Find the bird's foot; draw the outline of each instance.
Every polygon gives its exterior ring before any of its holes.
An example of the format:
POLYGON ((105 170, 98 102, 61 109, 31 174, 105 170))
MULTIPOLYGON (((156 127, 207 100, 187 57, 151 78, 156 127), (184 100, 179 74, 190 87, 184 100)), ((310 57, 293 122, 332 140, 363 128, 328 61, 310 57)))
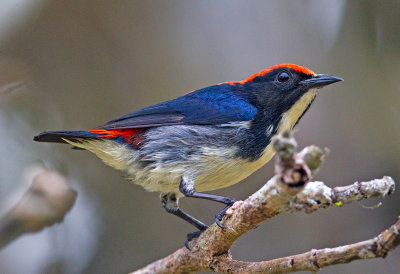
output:
POLYGON ((190 233, 187 234, 184 244, 187 249, 190 250, 192 249, 189 246, 189 242, 196 238, 197 238, 209 227, 207 227, 202 230, 197 231, 190 233))
POLYGON ((230 199, 225 208, 216 214, 215 219, 216 224, 222 229, 226 229, 226 227, 221 224, 222 219, 226 212, 236 201, 235 199, 229 198, 230 199))

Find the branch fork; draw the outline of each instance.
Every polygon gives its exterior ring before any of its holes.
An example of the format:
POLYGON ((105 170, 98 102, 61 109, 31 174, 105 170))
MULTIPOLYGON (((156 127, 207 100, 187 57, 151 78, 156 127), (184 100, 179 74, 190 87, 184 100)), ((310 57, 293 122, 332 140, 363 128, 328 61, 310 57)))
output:
POLYGON ((283 273, 308 270, 317 272, 320 268, 339 263, 347 263, 354 260, 383 257, 400 244, 400 220, 390 228, 372 239, 363 242, 332 248, 327 248, 318 250, 314 249, 308 252, 283 258, 260 262, 243 262, 232 259, 229 249, 239 237, 255 227, 260 223, 273 217, 280 213, 304 211, 310 213, 321 208, 327 208, 334 205, 339 206, 373 197, 386 197, 394 192, 395 183, 392 178, 387 176, 367 182, 357 182, 348 186, 330 188, 322 182, 309 182, 312 177, 319 169, 329 151, 315 146, 308 146, 298 153, 296 151, 298 145, 290 133, 285 133, 272 140, 273 146, 277 153, 275 167, 275 175, 261 188, 244 201, 237 201, 226 213, 221 223, 228 229, 223 230, 214 224, 201 234, 197 240, 191 242, 191 250, 184 248, 179 249, 170 255, 152 263, 132 273, 180 273, 204 270, 220 273, 283 273))

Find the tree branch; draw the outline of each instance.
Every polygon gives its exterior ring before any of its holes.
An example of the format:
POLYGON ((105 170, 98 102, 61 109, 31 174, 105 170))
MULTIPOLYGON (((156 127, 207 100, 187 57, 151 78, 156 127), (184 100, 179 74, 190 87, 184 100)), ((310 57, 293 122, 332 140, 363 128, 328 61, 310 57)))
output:
MULTIPOLYGON (((304 268, 310 260, 306 253, 286 258, 257 263, 243 262, 232 260, 229 249, 239 237, 255 227, 261 222, 271 218, 280 213, 304 211, 309 213, 321 208, 326 208, 333 205, 339 206, 371 197, 384 197, 393 193, 394 189, 394 181, 389 177, 385 177, 379 180, 375 180, 332 189, 319 182, 307 183, 318 170, 328 152, 315 146, 306 147, 300 153, 296 153, 297 145, 293 137, 286 133, 273 140, 273 146, 277 153, 275 167, 275 175, 259 190, 244 201, 238 201, 227 211, 221 223, 228 229, 223 230, 215 224, 201 234, 199 238, 191 243, 191 250, 183 248, 164 258, 152 263, 133 273, 178 273, 198 271, 203 270, 223 273, 252 272, 254 268, 262 272, 287 272, 301 270, 315 270, 315 268, 304 268), (296 267, 278 268, 281 265, 291 264, 293 258, 296 267)), ((316 250, 318 260, 313 259, 312 263, 317 263, 317 267, 327 266, 332 254, 344 257, 335 253, 324 253, 316 250)), ((340 262, 340 260, 334 260, 331 264, 340 262)), ((363 254, 359 258, 367 258, 363 254)), ((350 261, 356 259, 353 255, 350 261)), ((338 251, 345 247, 338 247, 338 251)), ((398 245, 398 240, 393 242, 398 245)), ((398 228, 394 234, 398 233, 398 228)))
POLYGON ((376 258, 380 257, 384 258, 389 252, 397 247, 400 243, 400 217, 397 222, 388 229, 379 234, 378 236, 372 239, 352 244, 341 246, 334 248, 314 249, 308 252, 287 257, 261 262, 245 262, 228 259, 219 261, 214 270, 219 273, 229 273, 233 268, 235 272, 258 273, 286 273, 300 271, 317 271, 324 267, 339 264, 349 263, 355 260, 376 258))
POLYGON ((4 247, 12 241, 26 233, 30 233, 39 231, 46 227, 62 221, 66 213, 70 211, 76 199, 77 193, 70 187, 65 178, 53 171, 41 170, 40 174, 34 177, 32 184, 19 201, 4 216, 0 218, 0 249, 4 247))

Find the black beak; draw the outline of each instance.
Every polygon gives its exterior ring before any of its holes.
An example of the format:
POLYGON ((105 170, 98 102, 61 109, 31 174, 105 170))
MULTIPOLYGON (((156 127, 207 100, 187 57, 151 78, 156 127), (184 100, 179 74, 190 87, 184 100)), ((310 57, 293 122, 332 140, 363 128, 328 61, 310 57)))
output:
POLYGON ((320 88, 322 87, 336 82, 343 81, 343 79, 335 76, 318 74, 309 79, 301 81, 299 84, 304 85, 306 85, 308 89, 311 88, 320 88))

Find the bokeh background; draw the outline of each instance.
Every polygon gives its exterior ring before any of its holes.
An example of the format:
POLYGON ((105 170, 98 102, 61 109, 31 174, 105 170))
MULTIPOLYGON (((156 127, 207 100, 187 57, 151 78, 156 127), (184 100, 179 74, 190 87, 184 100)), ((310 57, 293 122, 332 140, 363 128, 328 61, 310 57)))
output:
MULTIPOLYGON (((173 98, 190 91, 220 82, 243 79, 264 68, 283 62, 299 63, 318 72, 342 76, 346 81, 325 88, 297 128, 296 136, 300 147, 312 144, 330 148, 331 153, 315 179, 324 180, 329 186, 344 185, 389 175, 400 181, 400 0, 372 1, 321 0, 307 1, 240 1, 234 0, 210 1, 56 0, 2 0, 0 7, 0 210, 5 213, 29 186, 30 171, 34 165, 42 165, 64 174, 78 192, 77 202, 63 222, 40 232, 21 237, 0 252, 0 273, 125 273, 136 269, 181 247, 186 233, 193 231, 191 226, 164 211, 160 204, 158 194, 145 192, 139 187, 126 181, 120 172, 114 171, 88 152, 71 150, 68 146, 34 143, 32 137, 43 130, 92 128, 120 115, 145 106, 173 98)), ((321 211, 311 214, 285 214, 265 222, 239 240, 231 250, 236 259, 258 261, 307 251, 313 248, 332 247, 371 238, 393 223, 400 213, 400 190, 372 211, 360 205, 376 205, 379 199, 321 211)), ((400 248, 384 259, 361 261, 323 269, 321 273, 398 273, 400 268, 400 248)), ((271 163, 241 183, 215 193, 243 199, 261 187, 273 173, 271 163)), ((184 198, 181 203, 185 210, 209 224, 221 206, 210 202, 184 198)))

